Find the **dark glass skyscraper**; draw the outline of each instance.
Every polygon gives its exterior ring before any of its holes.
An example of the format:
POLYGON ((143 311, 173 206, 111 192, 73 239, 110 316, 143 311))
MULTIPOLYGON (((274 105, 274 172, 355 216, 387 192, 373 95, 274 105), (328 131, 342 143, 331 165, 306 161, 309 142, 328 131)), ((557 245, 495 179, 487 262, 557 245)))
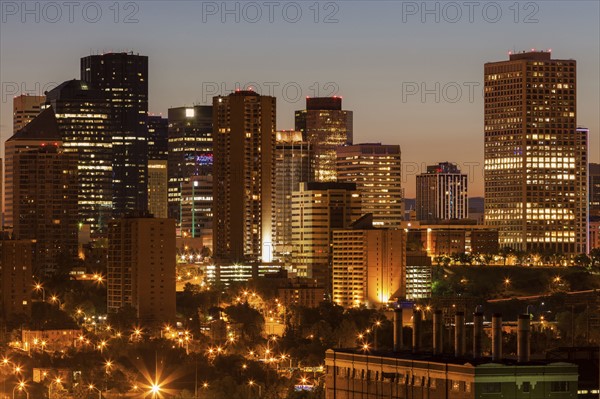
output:
POLYGON ((148 116, 148 160, 167 160, 168 156, 168 127, 169 123, 168 119, 161 116, 148 116))
POLYGON ((51 106, 55 113, 64 147, 65 153, 73 153, 77 155, 78 163, 77 190, 79 222, 90 225, 92 233, 98 233, 102 234, 107 222, 111 218, 112 200, 112 129, 109 104, 100 90, 96 89, 91 89, 87 83, 79 80, 71 80, 63 83, 47 93, 47 105, 51 106))
POLYGON ((111 106, 111 121, 113 125, 112 143, 113 153, 113 215, 123 215, 137 211, 143 211, 147 209, 148 128, 147 124, 148 112, 148 57, 126 53, 107 53, 109 54, 87 56, 81 59, 81 78, 95 88, 102 90, 111 106))
POLYGON ((172 108, 168 110, 169 129, 168 136, 168 187, 169 217, 176 219, 181 226, 181 212, 182 186, 190 181, 193 176, 206 176, 212 174, 213 158, 212 117, 212 106, 195 106, 191 107, 184 107, 172 108))

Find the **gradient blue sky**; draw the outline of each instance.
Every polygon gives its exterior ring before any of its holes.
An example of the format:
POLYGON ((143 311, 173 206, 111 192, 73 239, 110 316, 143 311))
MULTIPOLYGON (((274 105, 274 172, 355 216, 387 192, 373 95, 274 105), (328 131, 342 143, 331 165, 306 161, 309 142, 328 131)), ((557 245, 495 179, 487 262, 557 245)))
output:
MULTIPOLYGON (((475 9, 473 22, 469 21, 468 8, 459 0, 462 16, 454 24, 446 20, 455 16, 447 2, 439 2, 440 22, 436 23, 432 14, 422 23, 420 14, 403 16, 403 8, 421 6, 423 2, 379 1, 352 1, 320 2, 319 23, 314 23, 313 1, 299 2, 303 14, 298 23, 287 22, 282 15, 283 1, 275 10, 273 24, 268 21, 268 8, 259 0, 264 15, 256 24, 245 21, 242 14, 239 24, 230 15, 223 24, 220 14, 202 16, 206 1, 138 1, 137 23, 123 23, 126 2, 122 2, 118 24, 110 7, 113 2, 98 1, 103 13, 98 23, 87 23, 82 16, 83 1, 75 11, 73 23, 68 22, 67 8, 57 23, 46 22, 55 14, 43 16, 38 24, 31 15, 24 22, 17 16, 7 14, 6 3, 23 4, 2 1, 3 13, 0 28, 0 79, 3 91, 0 106, 0 130, 3 143, 12 133, 12 97, 9 92, 15 84, 30 90, 79 77, 79 57, 110 51, 132 50, 150 57, 150 112, 166 114, 168 107, 205 103, 215 85, 230 90, 238 83, 257 82, 266 93, 265 82, 278 82, 273 94, 278 98, 278 129, 294 128, 293 111, 304 107, 304 96, 315 94, 316 82, 321 94, 328 93, 327 82, 333 82, 344 99, 344 108, 354 111, 354 142, 381 142, 401 145, 405 167, 404 185, 407 197, 414 196, 414 171, 430 162, 450 161, 473 166, 462 168, 471 172, 470 196, 482 195, 483 131, 483 63, 507 59, 509 50, 552 49, 554 58, 570 58, 578 60, 578 124, 590 127, 590 160, 600 162, 600 115, 600 2, 595 1, 552 1, 520 2, 519 22, 515 24, 513 1, 496 1, 503 13, 496 24, 486 21, 482 9, 488 7, 487 19, 494 18, 492 2, 482 1, 475 9), (403 87, 425 84, 434 89, 436 82, 448 88, 447 96, 454 99, 457 85, 464 89, 457 101, 445 101, 443 94, 437 104, 432 93, 423 102, 418 94, 403 99, 403 87), (322 23, 325 15, 335 9, 327 3, 336 3, 338 23, 322 23), (524 23, 525 16, 536 10, 535 23, 524 23), (466 84, 478 85, 470 102, 466 84), (288 100, 284 100, 283 85, 288 87, 288 100), (298 86, 302 92, 294 103, 298 86)), ((428 7, 435 7, 436 2, 428 2, 428 7)), ((290 18, 294 8, 288 8, 290 18)))

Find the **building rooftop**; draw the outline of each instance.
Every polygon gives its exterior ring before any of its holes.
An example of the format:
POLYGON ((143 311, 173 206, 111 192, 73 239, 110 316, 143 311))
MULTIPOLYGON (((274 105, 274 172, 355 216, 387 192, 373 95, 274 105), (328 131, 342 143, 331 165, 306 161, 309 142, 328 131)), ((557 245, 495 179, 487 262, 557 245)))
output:
POLYGON ((308 97, 306 100, 306 110, 342 110, 342 97, 334 96, 332 97, 308 97))
POLYGON ((427 173, 430 174, 460 174, 461 172, 457 165, 453 163, 447 162, 441 162, 440 164, 427 166, 427 173))
POLYGON ((249 89, 250 90, 237 90, 229 94, 229 96, 253 96, 260 97, 261 95, 253 90, 249 89))
POLYGON ((381 155, 400 154, 400 145, 390 145, 379 143, 359 143, 361 144, 356 144, 337 147, 336 151, 339 157, 347 154, 354 154, 381 155))
POLYGON ((58 124, 53 109, 49 107, 36 116, 31 122, 11 136, 7 141, 30 140, 43 140, 60 142, 62 140, 58 124))
POLYGON ((537 51, 533 50, 531 51, 526 51, 518 53, 510 53, 509 57, 511 61, 524 59, 527 60, 551 60, 551 51, 537 51))
POLYGON ((46 98, 47 102, 65 99, 71 100, 76 99, 85 99, 104 100, 105 98, 101 91, 93 88, 86 82, 78 79, 72 79, 62 83, 53 89, 46 93, 46 98))
POLYGON ((369 350, 366 354, 362 349, 335 349, 327 351, 327 357, 337 354, 346 354, 356 356, 363 356, 376 357, 388 359, 403 360, 414 362, 423 362, 475 367, 496 365, 501 366, 546 366, 552 364, 573 365, 568 362, 554 359, 536 359, 525 362, 517 362, 517 358, 505 358, 500 361, 494 361, 489 357, 482 357, 475 359, 469 356, 459 357, 448 355, 434 355, 430 352, 423 352, 413 353, 409 350, 397 352, 390 350, 369 350))

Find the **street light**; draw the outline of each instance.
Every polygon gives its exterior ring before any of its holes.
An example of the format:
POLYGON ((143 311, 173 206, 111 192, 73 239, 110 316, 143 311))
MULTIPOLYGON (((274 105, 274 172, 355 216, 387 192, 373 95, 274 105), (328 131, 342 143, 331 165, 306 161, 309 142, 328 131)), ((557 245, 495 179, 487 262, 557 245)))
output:
POLYGON ((378 347, 378 338, 377 334, 378 330, 381 325, 381 321, 380 320, 376 320, 376 321, 372 328, 373 328, 374 335, 373 339, 374 345, 374 349, 377 349, 378 347))
POLYGON ((249 380, 248 383, 249 386, 252 387, 256 385, 258 388, 259 399, 262 395, 262 388, 260 384, 256 383, 252 380, 249 380))
POLYGON ((60 377, 57 377, 57 378, 51 381, 48 387, 48 395, 49 399, 52 395, 51 396, 51 391, 53 384, 57 384, 58 387, 59 383, 60 385, 62 381, 60 377))
POLYGON ((42 284, 38 282, 34 285, 34 289, 39 292, 41 290, 42 292, 43 302, 45 302, 45 290, 42 284))
POLYGON ((134 337, 135 337, 135 341, 139 341, 140 338, 142 334, 142 330, 139 328, 135 328, 132 334, 131 335, 130 340, 134 341, 134 337))
POLYGON ((98 347, 99 350, 102 354, 104 349, 107 345, 107 342, 104 340, 103 340, 99 342, 98 347))
MULTIPOLYGON (((9 358, 5 356, 0 363, 0 364, 4 369, 4 367, 9 365, 10 364, 10 360, 9 358)), ((5 392, 6 388, 6 379, 3 379, 2 384, 2 392, 5 392)))
POLYGON ((105 372, 106 374, 110 374, 110 371, 113 366, 113 362, 110 360, 106 360, 104 364, 105 366, 105 372))
POLYGON ((57 302, 58 304, 59 311, 62 305, 62 304, 60 300, 57 295, 52 295, 50 299, 51 302, 57 302))
POLYGON ((156 398, 158 394, 160 391, 160 387, 157 383, 153 383, 151 387, 150 393, 152 393, 152 398, 156 398))
POLYGON ((91 391, 95 390, 97 391, 99 395, 98 398, 101 399, 102 399, 102 391, 98 388, 93 385, 94 384, 90 384, 89 383, 88 388, 91 391))
POLYGON ((102 285, 104 281, 104 276, 103 276, 100 274, 94 274, 93 278, 96 283, 100 285, 102 285))
POLYGON ((77 308, 76 311, 76 315, 80 317, 83 315, 84 319, 84 321, 87 317, 87 315, 81 308, 77 308))
POLYGON ((282 354, 281 357, 282 362, 284 359, 289 358, 289 367, 291 370, 292 366, 292 360, 291 355, 282 354))
POLYGON ((15 390, 18 389, 18 390, 26 393, 26 395, 27 399, 29 399, 29 393, 26 389, 26 385, 25 382, 21 381, 13 388, 13 392, 12 395, 13 399, 15 398, 15 390))

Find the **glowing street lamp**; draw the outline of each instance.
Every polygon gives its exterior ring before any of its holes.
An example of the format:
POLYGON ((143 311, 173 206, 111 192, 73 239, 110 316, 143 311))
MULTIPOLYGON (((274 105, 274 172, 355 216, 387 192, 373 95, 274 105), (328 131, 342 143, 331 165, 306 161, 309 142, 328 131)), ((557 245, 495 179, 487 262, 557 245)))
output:
POLYGON ((153 383, 151 386, 150 393, 152 393, 152 398, 157 398, 157 396, 159 393, 161 389, 158 383, 153 383))
POLYGON ((139 328, 135 328, 132 334, 131 333, 131 338, 132 342, 134 340, 139 341, 141 337, 142 333, 142 330, 139 328))
POLYGON ((56 377, 58 378, 53 379, 50 383, 48 387, 48 397, 52 397, 51 392, 52 387, 55 383, 58 387, 62 382, 62 380, 60 377, 56 377))
POLYGON ((99 342, 98 346, 97 346, 99 351, 100 351, 102 354, 104 349, 107 345, 107 342, 104 340, 103 340, 99 342))
POLYGON ((286 358, 289 359, 289 367, 291 370, 292 366, 292 359, 291 355, 282 354, 281 356, 281 360, 284 361, 286 358))
POLYGON ((53 294, 50 298, 50 301, 54 303, 58 303, 58 309, 60 309, 62 305, 62 304, 58 296, 54 295, 53 294))
POLYGON ((110 372, 113 366, 113 362, 110 360, 106 360, 104 364, 105 368, 105 370, 106 374, 110 374, 110 372))
POLYGON ((104 276, 103 276, 100 274, 95 274, 94 277, 95 282, 99 284, 103 284, 104 280, 104 276))
POLYGON ((169 334, 171 331, 171 326, 167 324, 164 328, 160 330, 160 337, 162 338, 166 336, 168 339, 169 334))
POLYGON ((257 383, 252 380, 250 380, 249 379, 248 384, 251 387, 256 386, 258 387, 259 399, 262 395, 261 391, 262 391, 261 385, 257 383))
POLYGON ((87 315, 81 308, 77 308, 75 312, 76 312, 76 316, 79 318, 83 317, 82 324, 83 326, 87 320, 87 315))
POLYGON ((13 399, 15 398, 15 390, 17 390, 17 389, 22 392, 24 392, 26 393, 26 397, 29 398, 29 393, 26 389, 26 385, 24 381, 20 381, 13 389, 13 391, 12 395, 13 399))
POLYGON ((561 283, 561 277, 559 276, 555 276, 557 277, 554 277, 553 281, 556 283, 561 283))
POLYGON ((93 385, 94 384, 89 384, 88 386, 88 390, 93 391, 97 391, 99 396, 97 397, 100 399, 102 399, 102 391, 98 388, 93 385))
POLYGON ((42 291, 42 299, 44 303, 45 301, 45 290, 42 284, 38 282, 34 285, 34 289, 39 292, 40 291, 42 291))

